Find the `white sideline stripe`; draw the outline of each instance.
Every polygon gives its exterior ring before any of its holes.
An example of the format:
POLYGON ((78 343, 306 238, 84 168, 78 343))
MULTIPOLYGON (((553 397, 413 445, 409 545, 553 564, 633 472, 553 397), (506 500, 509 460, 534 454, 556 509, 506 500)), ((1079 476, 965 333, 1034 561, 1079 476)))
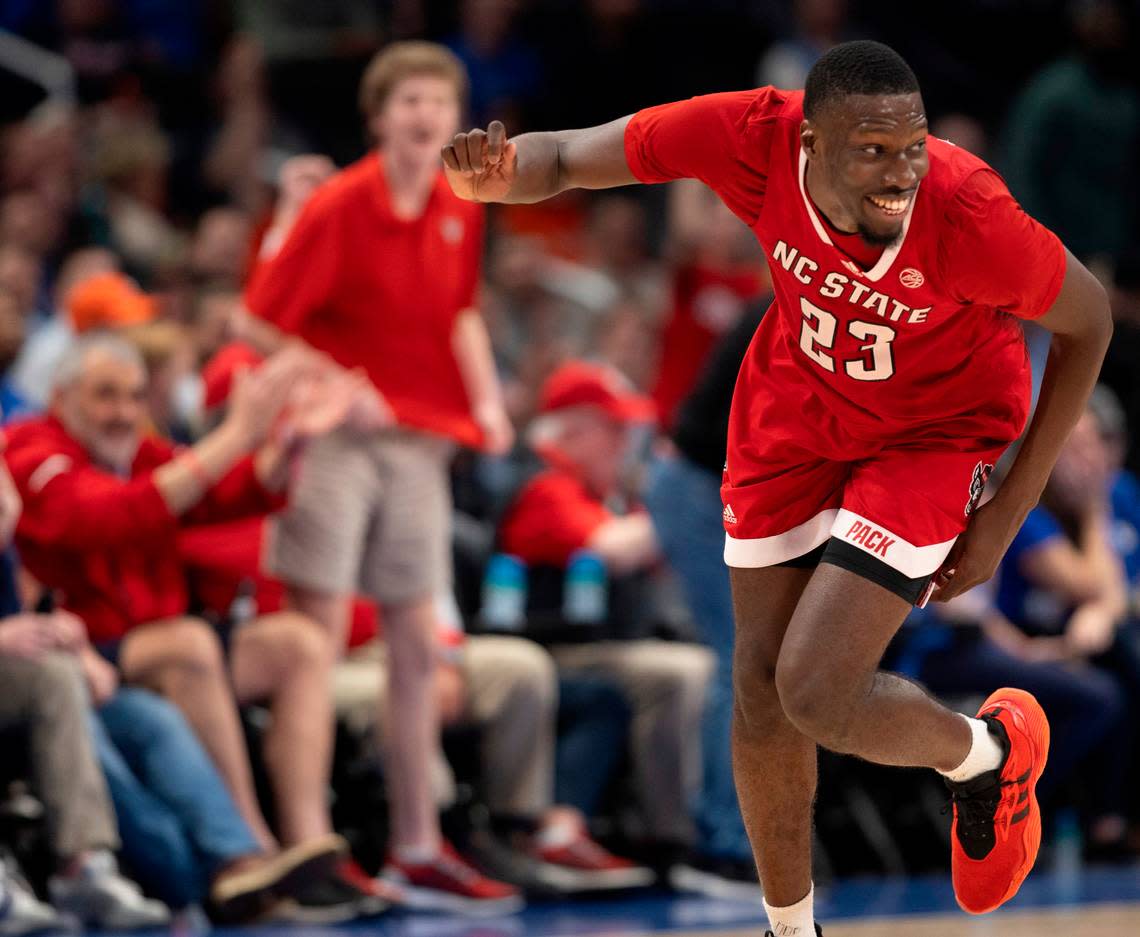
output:
POLYGON ((764 538, 738 539, 726 534, 724 561, 729 567, 746 568, 756 568, 770 566, 788 561, 811 551, 827 540, 831 534, 838 510, 827 508, 808 521, 785 532, 764 538))
POLYGON ((846 509, 840 509, 831 532, 833 536, 880 559, 909 578, 916 579, 931 575, 940 567, 958 537, 939 543, 922 546, 916 546, 879 524, 846 509), (885 556, 848 538, 847 534, 857 522, 882 532, 895 541, 888 548, 885 556))

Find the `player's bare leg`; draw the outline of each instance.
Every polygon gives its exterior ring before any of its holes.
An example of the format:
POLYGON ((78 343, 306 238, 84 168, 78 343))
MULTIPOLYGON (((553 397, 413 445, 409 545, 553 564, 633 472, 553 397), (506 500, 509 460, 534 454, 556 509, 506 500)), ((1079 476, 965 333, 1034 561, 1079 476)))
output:
POLYGON ((997 690, 972 721, 942 706, 916 684, 878 669, 882 654, 911 607, 908 602, 866 578, 824 562, 811 574, 796 603, 794 571, 733 570, 738 626, 736 762, 741 803, 757 857, 770 918, 795 919, 795 927, 810 934, 810 806, 814 791, 814 763, 805 762, 806 746, 789 727, 814 743, 884 765, 931 767, 946 775, 955 797, 953 859, 955 892, 963 908, 976 914, 994 909, 1014 895, 1035 861, 1040 840, 1040 812, 1033 792, 1048 753, 1048 725, 1035 699, 1019 690, 997 690), (779 618, 793 601, 794 607, 772 668, 772 643, 779 630, 779 618))
POLYGON ((961 764, 970 750, 973 734, 964 719, 940 706, 916 685, 877 669, 884 650, 911 606, 882 587, 828 563, 813 571, 777 567, 731 570, 737 628, 735 660, 734 767, 741 808, 751 840, 773 931, 810 935, 813 927, 811 863, 812 803, 816 794, 816 744, 890 764, 924 765, 949 770, 961 764))
POLYGON ((766 902, 783 908, 802 900, 811 888, 812 805, 816 786, 817 745, 786 718, 776 688, 777 661, 786 630, 813 570, 771 567, 755 569, 731 569, 736 629, 734 669, 733 765, 739 802, 754 853, 766 902))
POLYGON ((825 748, 885 765, 929 767, 947 773, 962 763, 971 749, 972 733, 963 717, 941 705, 916 684, 897 675, 878 670, 883 653, 912 607, 891 591, 839 566, 822 563, 812 576, 793 614, 780 650, 775 681, 783 711, 795 726, 825 748))

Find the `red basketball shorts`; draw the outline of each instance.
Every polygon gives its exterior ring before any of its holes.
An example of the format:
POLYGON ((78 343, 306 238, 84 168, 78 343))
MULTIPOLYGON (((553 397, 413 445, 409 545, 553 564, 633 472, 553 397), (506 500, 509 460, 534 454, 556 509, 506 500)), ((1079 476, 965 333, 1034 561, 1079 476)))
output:
POLYGON ((798 388, 790 392, 749 379, 737 386, 722 490, 723 516, 726 533, 725 560, 729 566, 747 568, 786 564, 809 565, 810 556, 851 569, 915 603, 924 602, 932 575, 937 572, 975 509, 989 474, 1009 442, 935 439, 882 443, 853 435, 798 388))

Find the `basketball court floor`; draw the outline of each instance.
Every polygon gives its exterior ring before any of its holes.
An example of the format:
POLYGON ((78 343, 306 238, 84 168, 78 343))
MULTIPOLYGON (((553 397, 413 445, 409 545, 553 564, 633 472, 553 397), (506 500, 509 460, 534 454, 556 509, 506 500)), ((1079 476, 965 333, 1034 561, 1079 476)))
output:
MULTIPOLYGON (((1140 937, 1140 867, 1040 873, 1031 877, 1013 903, 994 914, 975 919, 956 910, 947 876, 904 880, 874 879, 844 882, 818 891, 818 910, 827 937, 1099 937, 1140 937)), ((367 934, 377 937, 645 937, 662 933, 677 937, 761 937, 766 927, 760 902, 644 894, 635 896, 537 906, 520 915, 498 919, 459 919, 442 916, 391 914, 377 920, 345 926, 260 926, 214 932, 221 937, 356 937, 367 934)))

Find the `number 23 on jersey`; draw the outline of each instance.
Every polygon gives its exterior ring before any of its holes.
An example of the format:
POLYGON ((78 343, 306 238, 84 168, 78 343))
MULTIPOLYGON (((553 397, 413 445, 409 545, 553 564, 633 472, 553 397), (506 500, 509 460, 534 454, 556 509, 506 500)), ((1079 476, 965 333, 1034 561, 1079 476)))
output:
MULTIPOLYGON (((853 320, 847 326, 848 333, 862 343, 859 347, 862 356, 841 362, 844 371, 850 378, 861 381, 874 382, 887 380, 894 374, 894 363, 891 345, 896 336, 895 330, 884 324, 853 320)), ((834 374, 837 369, 837 361, 832 352, 836 339, 838 321, 836 316, 801 297, 800 302, 803 318, 799 344, 804 353, 821 367, 834 374)))

